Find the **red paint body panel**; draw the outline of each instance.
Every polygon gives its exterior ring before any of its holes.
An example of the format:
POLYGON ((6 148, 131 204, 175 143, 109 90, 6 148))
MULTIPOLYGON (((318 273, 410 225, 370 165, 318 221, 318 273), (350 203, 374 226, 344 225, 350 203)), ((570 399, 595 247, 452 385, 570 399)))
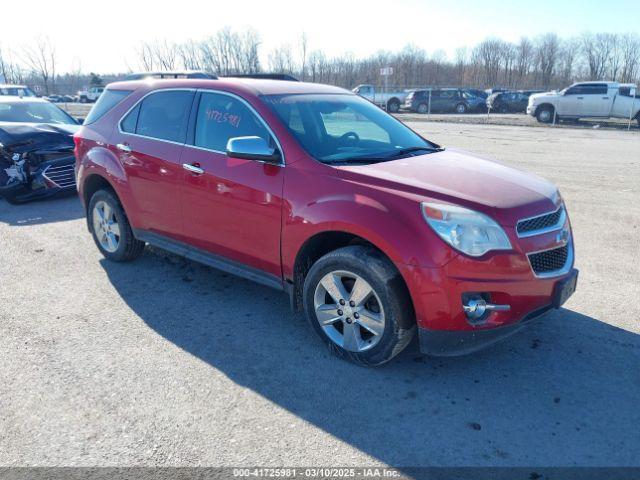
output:
POLYGON ((111 88, 136 90, 94 125, 85 126, 75 135, 78 139, 76 148, 79 191, 82 197, 87 178, 94 174, 104 177, 115 189, 134 228, 158 232, 286 280, 293 280, 295 261, 300 249, 314 235, 329 231, 347 232, 363 238, 383 251, 401 272, 411 295, 419 326, 435 330, 459 330, 488 329, 516 322, 532 311, 550 304, 553 287, 562 277, 543 279, 535 277, 525 254, 557 246, 555 233, 519 239, 514 228, 519 219, 554 211, 561 202, 553 185, 537 176, 454 149, 371 165, 334 167, 320 163, 309 156, 259 96, 266 94, 299 93, 346 93, 339 88, 293 82, 228 80, 183 80, 152 82, 129 82, 114 84, 111 88), (271 165, 228 157, 224 154, 120 133, 116 126, 120 118, 146 93, 161 88, 182 88, 224 91, 237 95, 250 104, 275 133, 284 153, 286 166, 271 165), (452 203, 485 213, 502 225, 514 248, 510 251, 492 252, 477 259, 465 256, 446 245, 424 221, 419 206, 424 200, 452 203), (492 301, 511 305, 511 312, 494 312, 481 328, 469 324, 462 309, 461 295, 466 292, 491 292, 492 301), (198 163, 206 172, 198 177, 182 169, 182 163, 198 163), (116 150, 116 143, 127 143, 132 149, 131 154, 116 150))
POLYGON ((281 277, 280 246, 282 195, 284 167, 247 160, 228 157, 222 154, 186 146, 184 156, 191 163, 197 163, 207 172, 202 175, 195 175, 183 170, 181 181, 184 227, 184 235, 194 246, 259 269, 276 276, 281 277))

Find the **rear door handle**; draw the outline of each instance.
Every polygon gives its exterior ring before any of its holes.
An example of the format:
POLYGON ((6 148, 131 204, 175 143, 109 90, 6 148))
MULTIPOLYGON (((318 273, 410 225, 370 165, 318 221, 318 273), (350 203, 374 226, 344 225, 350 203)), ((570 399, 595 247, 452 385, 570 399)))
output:
POLYGON ((182 163, 183 169, 195 174, 200 175, 204 173, 204 169, 201 168, 199 164, 196 163, 192 164, 182 163))
POLYGON ((577 97, 578 100, 580 100, 584 99, 584 97, 577 97))
POLYGON ((608 97, 603 97, 601 98, 607 100, 610 98, 608 97))
POLYGON ((127 153, 131 152, 131 148, 129 145, 120 143, 116 145, 116 148, 124 152, 128 152, 127 153))

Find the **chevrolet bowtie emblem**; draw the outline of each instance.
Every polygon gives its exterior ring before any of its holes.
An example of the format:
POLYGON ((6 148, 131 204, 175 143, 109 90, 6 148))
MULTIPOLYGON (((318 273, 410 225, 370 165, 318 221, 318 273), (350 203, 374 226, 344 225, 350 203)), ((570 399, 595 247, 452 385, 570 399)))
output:
POLYGON ((560 244, 566 244, 569 238, 569 230, 567 229, 563 229, 563 230, 559 232, 556 236, 556 242, 560 244))

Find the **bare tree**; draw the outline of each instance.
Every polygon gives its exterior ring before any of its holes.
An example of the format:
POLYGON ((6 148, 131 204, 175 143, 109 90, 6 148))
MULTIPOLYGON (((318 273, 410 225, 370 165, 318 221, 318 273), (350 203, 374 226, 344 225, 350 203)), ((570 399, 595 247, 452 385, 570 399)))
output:
POLYGON ((177 49, 178 56, 184 68, 188 70, 198 70, 202 69, 201 53, 199 44, 193 40, 188 40, 188 41, 179 45, 177 49))
POLYGON ((468 60, 468 51, 467 47, 461 47, 456 49, 455 54, 456 80, 458 85, 463 85, 465 82, 465 76, 468 60))
POLYGON ((302 32, 300 39, 300 47, 301 61, 300 80, 305 81, 306 66, 307 56, 308 44, 308 40, 307 36, 305 32, 302 32))
POLYGON ((149 43, 143 42, 140 46, 137 52, 138 57, 140 65, 143 71, 153 71, 155 66, 155 60, 153 52, 152 47, 149 43))
POLYGON ((559 53, 559 58, 558 75, 559 79, 562 84, 567 84, 571 82, 575 69, 575 64, 576 58, 579 52, 579 40, 575 39, 569 39, 562 43, 559 53))
POLYGON ((543 86, 547 88, 551 85, 553 76, 557 65, 558 58, 560 47, 560 38, 554 33, 547 33, 538 38, 536 48, 536 61, 539 71, 540 78, 543 86))
POLYGON ((260 70, 259 51, 259 47, 261 43, 259 35, 254 29, 249 29, 240 36, 239 46, 240 50, 238 53, 240 60, 239 73, 248 73, 246 74, 258 73, 260 70))
POLYGON ((487 86, 495 86, 498 80, 502 59, 502 52, 504 48, 504 41, 493 38, 488 38, 475 47, 473 54, 474 59, 479 65, 482 72, 482 83, 487 86))
POLYGON ((582 48, 589 70, 589 78, 592 80, 600 80, 604 78, 610 61, 613 49, 613 36, 605 33, 593 34, 587 33, 582 36, 582 48))
POLYGON ((292 49, 290 44, 285 44, 274 49, 269 55, 268 59, 269 67, 273 72, 282 73, 293 74, 295 69, 293 57, 292 49))
POLYGON ((51 89, 55 89, 56 63, 56 52, 55 47, 48 37, 40 37, 31 45, 24 46, 22 52, 24 61, 28 68, 31 70, 42 80, 46 95, 48 95, 51 89))
POLYGON ((622 36, 620 41, 621 45, 620 53, 622 60, 622 67, 620 75, 620 80, 623 82, 631 82, 640 78, 640 36, 631 34, 627 34, 622 36))
POLYGON ((533 66, 534 56, 534 47, 531 41, 526 37, 522 37, 519 42, 516 48, 517 62, 517 80, 518 84, 522 84, 528 76, 533 66))

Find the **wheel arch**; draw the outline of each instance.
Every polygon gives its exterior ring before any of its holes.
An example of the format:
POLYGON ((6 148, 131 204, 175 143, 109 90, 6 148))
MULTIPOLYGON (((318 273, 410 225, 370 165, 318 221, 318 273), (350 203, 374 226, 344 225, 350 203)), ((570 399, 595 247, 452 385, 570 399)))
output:
POLYGON ((387 100, 386 104, 388 109, 390 105, 395 103, 398 104, 399 107, 402 103, 399 98, 394 96, 387 100))
MULTIPOLYGON (((306 276, 314 263, 320 258, 330 252, 346 246, 359 245, 370 247, 381 254, 396 270, 405 288, 410 292, 405 278, 389 253, 372 241, 358 234, 344 230, 333 230, 317 231, 302 244, 295 257, 292 279, 288 279, 292 310, 301 312, 303 303, 303 287, 306 276)), ((409 292, 409 297, 413 305, 413 301, 409 292)))
POLYGON ((88 212, 90 200, 95 193, 100 190, 107 190, 111 192, 119 199, 117 191, 111 183, 106 177, 98 173, 91 173, 83 179, 81 191, 80 192, 85 211, 85 215, 87 223, 87 227, 89 231, 92 231, 92 227, 89 221, 89 217, 88 212))
POLYGON ((552 113, 554 112, 556 108, 554 104, 547 102, 541 104, 536 107, 536 115, 540 110, 545 109, 549 109, 552 113))

